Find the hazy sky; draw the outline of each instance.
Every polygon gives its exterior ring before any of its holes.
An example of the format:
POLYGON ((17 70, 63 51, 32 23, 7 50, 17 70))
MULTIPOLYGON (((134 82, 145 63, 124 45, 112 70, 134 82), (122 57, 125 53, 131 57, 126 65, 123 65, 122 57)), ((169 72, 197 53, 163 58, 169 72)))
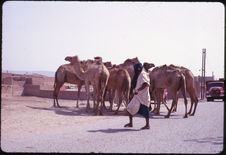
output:
POLYGON ((223 4, 210 2, 110 2, 58 2, 54 1, 44 2, 40 1, 36 2, 22 1, 8 1, 3 4, 2 26, 3 24, 2 47, 2 70, 23 70, 32 71, 36 70, 55 71, 62 64, 68 63, 63 59, 67 56, 78 55, 81 60, 86 59, 91 59, 95 56, 102 56, 103 61, 110 61, 114 64, 119 64, 128 58, 138 57, 141 62, 150 62, 156 65, 171 64, 179 65, 189 68, 196 76, 201 74, 202 58, 202 49, 206 47, 206 75, 211 76, 213 71, 216 78, 224 77, 224 20, 225 12, 223 4))

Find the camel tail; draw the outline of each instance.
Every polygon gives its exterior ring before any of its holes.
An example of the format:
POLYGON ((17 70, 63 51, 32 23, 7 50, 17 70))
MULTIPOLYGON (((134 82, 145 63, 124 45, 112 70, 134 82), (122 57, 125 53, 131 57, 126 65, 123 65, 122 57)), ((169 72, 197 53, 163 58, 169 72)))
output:
POLYGON ((104 94, 107 84, 108 80, 108 78, 105 74, 104 76, 104 73, 100 73, 102 74, 100 79, 99 82, 99 89, 101 92, 100 93, 103 98, 104 94))
POLYGON ((57 76, 57 72, 55 72, 55 76, 53 88, 55 89, 56 87, 57 76))
POLYGON ((179 90, 180 89, 185 92, 186 92, 186 83, 184 75, 181 75, 179 86, 177 90, 178 92, 179 90))

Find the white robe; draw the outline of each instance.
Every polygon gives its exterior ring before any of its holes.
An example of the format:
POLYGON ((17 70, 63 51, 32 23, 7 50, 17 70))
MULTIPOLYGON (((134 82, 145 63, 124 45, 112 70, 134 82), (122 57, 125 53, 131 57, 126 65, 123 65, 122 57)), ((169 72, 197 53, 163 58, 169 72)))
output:
POLYGON ((144 84, 142 83, 147 83, 148 85, 148 87, 146 87, 142 90, 140 92, 139 90, 137 95, 134 95, 133 99, 130 102, 127 107, 127 111, 132 115, 135 115, 139 110, 140 104, 142 104, 148 107, 150 102, 150 96, 149 92, 150 80, 148 73, 144 70, 144 67, 143 69, 139 76, 138 77, 136 87, 135 89, 137 90, 138 89, 144 84))

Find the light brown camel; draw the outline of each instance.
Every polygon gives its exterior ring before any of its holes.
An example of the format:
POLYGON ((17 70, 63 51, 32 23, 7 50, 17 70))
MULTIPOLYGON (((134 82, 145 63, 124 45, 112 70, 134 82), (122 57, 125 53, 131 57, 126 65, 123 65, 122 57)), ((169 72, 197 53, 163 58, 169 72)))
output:
POLYGON ((116 109, 115 114, 117 114, 123 100, 124 99, 126 103, 126 106, 129 102, 129 96, 131 85, 131 79, 127 70, 116 67, 111 67, 113 68, 109 69, 110 75, 107 85, 107 86, 106 90, 105 95, 108 90, 109 93, 110 109, 112 112, 113 100, 117 92, 117 95, 119 99, 117 110, 116 109))
MULTIPOLYGON (((84 71, 88 70, 89 65, 94 64, 92 63, 97 63, 98 60, 86 59, 88 60, 81 60, 80 62, 81 66, 84 71)), ((70 64, 73 64, 71 62, 72 60, 72 56, 69 56, 65 57, 65 60, 71 63, 70 64)), ((94 104, 95 106, 95 101, 94 92, 92 92, 91 91, 90 96, 92 96, 94 104)), ((78 78, 76 74, 75 75, 74 66, 73 68, 73 72, 74 70, 73 74, 78 78)), ((94 57, 97 59, 101 57, 96 58, 98 57, 94 57)), ((85 82, 84 83, 85 85, 85 82)), ((90 86, 90 83, 89 84, 90 86)))
POLYGON ((105 66, 104 65, 104 64, 98 61, 98 63, 93 63, 88 65, 88 67, 87 71, 84 71, 81 66, 78 56, 73 56, 70 61, 73 66, 74 66, 75 72, 75 73, 80 79, 85 81, 85 85, 87 94, 87 105, 86 110, 87 112, 89 107, 90 107, 89 103, 90 93, 89 87, 89 83, 93 86, 95 94, 97 101, 97 105, 95 109, 96 109, 96 113, 94 114, 98 115, 99 111, 102 116, 102 111, 103 97, 104 93, 109 77, 109 72, 105 66), (101 103, 100 108, 99 105, 100 101, 101 103))
POLYGON ((55 73, 54 89, 53 94, 54 103, 53 106, 57 105, 59 108, 60 106, 58 102, 58 96, 60 89, 63 85, 65 82, 73 84, 76 84, 78 89, 77 98, 77 103, 76 107, 80 107, 79 106, 78 100, 80 99, 80 91, 83 84, 84 86, 84 81, 79 79, 74 73, 74 67, 70 64, 64 64, 59 67, 55 73))
POLYGON ((166 88, 170 91, 172 92, 173 98, 172 104, 170 109, 165 117, 165 118, 169 118, 170 115, 173 108, 177 102, 178 91, 181 90, 182 94, 184 98, 185 109, 185 113, 184 118, 187 118, 187 104, 186 91, 186 87, 185 76, 179 71, 171 68, 166 65, 162 65, 164 66, 155 67, 152 71, 150 75, 151 89, 152 91, 156 91, 157 93, 157 106, 158 112, 159 114, 160 106, 160 99, 162 94, 159 93, 158 89, 162 89, 166 88))
MULTIPOLYGON (((185 77, 186 83, 186 91, 188 92, 191 99, 191 105, 190 109, 188 113, 189 114, 193 116, 194 116, 197 106, 198 102, 198 98, 196 92, 195 79, 193 73, 188 69, 182 66, 176 66, 172 64, 168 67, 171 67, 177 69, 183 73, 185 77), (194 108, 192 113, 192 108, 194 103, 195 103, 194 108)), ((176 106, 175 109, 176 111, 176 106)))

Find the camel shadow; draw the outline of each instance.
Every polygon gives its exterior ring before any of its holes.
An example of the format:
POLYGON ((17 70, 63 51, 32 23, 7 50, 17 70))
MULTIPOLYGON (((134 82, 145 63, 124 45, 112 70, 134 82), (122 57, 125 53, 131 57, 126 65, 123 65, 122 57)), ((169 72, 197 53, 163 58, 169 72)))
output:
POLYGON ((94 114, 89 111, 90 112, 86 112, 84 107, 78 108, 73 107, 61 106, 60 108, 58 107, 53 107, 53 106, 48 108, 44 107, 30 106, 27 105, 26 107, 37 110, 43 110, 52 111, 56 113, 56 114, 68 116, 91 116, 94 114))
MULTIPOLYGON (((86 111, 86 107, 78 107, 80 108, 74 107, 63 106, 59 107, 61 108, 52 106, 47 108, 46 107, 42 107, 32 106, 26 105, 26 107, 37 110, 41 110, 52 111, 59 115, 72 116, 94 116, 95 113, 94 112, 93 108, 90 108, 87 113, 86 111)), ((116 115, 114 113, 114 111, 109 111, 103 108, 103 115, 106 116, 117 116, 117 115, 122 116, 126 115, 124 111, 118 111, 118 114, 116 115)))
POLYGON ((140 131, 140 129, 134 129, 122 128, 116 129, 108 128, 110 129, 106 129, 92 130, 88 130, 88 132, 96 133, 96 132, 111 133, 126 132, 136 131, 140 131))
POLYGON ((195 139, 191 139, 185 140, 183 141, 188 142, 203 143, 210 143, 214 145, 223 145, 223 137, 205 137, 207 138, 195 139))
POLYGON ((153 119, 184 119, 182 115, 177 114, 173 113, 171 113, 169 118, 165 118, 165 116, 168 114, 164 113, 164 115, 161 111, 160 114, 158 114, 150 113, 150 118, 153 119))

